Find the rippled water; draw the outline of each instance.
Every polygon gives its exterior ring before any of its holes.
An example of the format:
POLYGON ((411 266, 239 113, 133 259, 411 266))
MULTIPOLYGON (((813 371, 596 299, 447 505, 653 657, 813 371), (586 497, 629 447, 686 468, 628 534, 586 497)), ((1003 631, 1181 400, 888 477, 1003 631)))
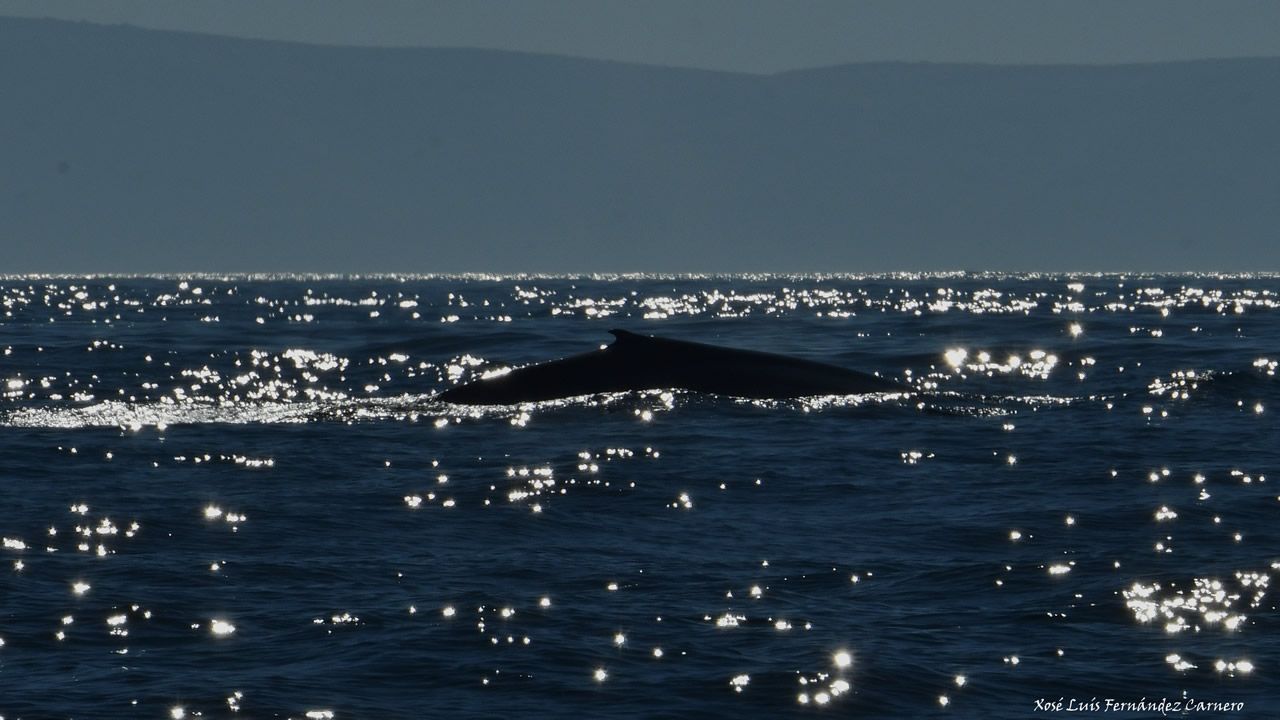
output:
POLYGON ((855 277, 365 278, 0 278, 0 553, 0 713, 5 717, 406 717, 1031 716, 1038 700, 1244 703, 1221 717, 1279 714, 1280 637, 1271 578, 1280 570, 1277 364, 1280 360, 1280 279, 1274 276, 938 276, 855 277), (914 389, 910 395, 757 402, 654 391, 485 410, 433 402, 435 391, 495 369, 573 354, 607 342, 612 327, 801 356, 894 376, 914 389))

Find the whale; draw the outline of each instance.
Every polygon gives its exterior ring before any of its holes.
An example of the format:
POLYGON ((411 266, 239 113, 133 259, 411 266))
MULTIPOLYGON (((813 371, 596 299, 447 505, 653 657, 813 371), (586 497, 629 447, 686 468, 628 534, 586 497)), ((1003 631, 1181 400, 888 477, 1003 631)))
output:
POLYGON ((465 405, 509 405, 604 393, 649 390, 680 390, 750 399, 791 399, 810 396, 906 392, 907 388, 887 378, 826 363, 777 354, 646 335, 616 329, 610 331, 615 341, 594 351, 521 367, 451 387, 435 396, 440 401, 465 405))

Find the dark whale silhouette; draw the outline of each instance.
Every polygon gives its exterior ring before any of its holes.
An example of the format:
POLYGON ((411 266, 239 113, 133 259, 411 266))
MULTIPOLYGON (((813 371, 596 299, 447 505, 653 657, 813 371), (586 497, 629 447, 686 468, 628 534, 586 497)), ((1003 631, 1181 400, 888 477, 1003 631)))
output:
POLYGON ((679 389, 747 398, 791 398, 819 395, 905 392, 907 388, 887 379, 833 365, 769 353, 721 347, 693 342, 640 335, 623 330, 610 330, 616 341, 604 348, 558 360, 526 366, 498 376, 453 387, 439 394, 436 399, 459 404, 489 405, 540 401, 606 392, 659 389, 679 389))

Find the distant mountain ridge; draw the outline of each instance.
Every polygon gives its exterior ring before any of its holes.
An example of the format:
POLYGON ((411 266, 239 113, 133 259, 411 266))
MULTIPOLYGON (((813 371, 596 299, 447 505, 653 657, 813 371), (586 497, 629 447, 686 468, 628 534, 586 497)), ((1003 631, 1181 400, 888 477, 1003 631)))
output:
POLYGON ((0 19, 0 243, 6 272, 175 271, 869 271, 903 269, 1280 270, 1280 59, 1200 61, 1125 66, 1001 66, 891 63, 851 65, 761 76, 481 50, 340 48, 38 20, 0 19))

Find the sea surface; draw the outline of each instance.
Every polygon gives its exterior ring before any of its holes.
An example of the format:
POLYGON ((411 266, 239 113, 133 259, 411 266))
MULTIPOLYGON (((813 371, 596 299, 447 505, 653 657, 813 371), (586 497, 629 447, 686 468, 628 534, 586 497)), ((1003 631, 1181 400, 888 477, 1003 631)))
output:
POLYGON ((1028 717, 1042 715, 1161 717, 1161 708, 1206 717, 1280 717, 1280 625, 1272 580, 1280 571, 1280 277, 1273 275, 940 275, 865 276, 351 277, 292 276, 0 277, 0 714, 5 718, 411 718, 1028 717), (652 390, 494 409, 444 405, 432 394, 495 370, 579 353, 609 342, 611 328, 807 357, 899 379, 903 393, 763 402, 652 390))

